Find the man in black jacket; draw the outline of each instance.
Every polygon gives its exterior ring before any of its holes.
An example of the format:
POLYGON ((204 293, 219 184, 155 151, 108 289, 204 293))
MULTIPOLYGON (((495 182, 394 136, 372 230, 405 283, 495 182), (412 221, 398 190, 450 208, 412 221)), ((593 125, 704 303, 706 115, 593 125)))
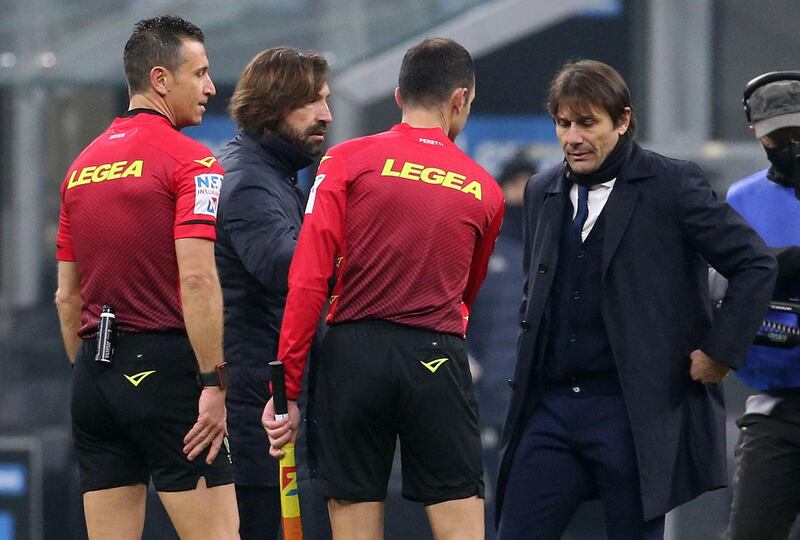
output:
POLYGON ((332 118, 327 102, 329 68, 322 55, 286 47, 266 49, 255 56, 244 70, 231 99, 229 112, 239 128, 238 135, 221 150, 220 159, 226 174, 219 201, 216 258, 224 295, 225 353, 233 383, 227 395, 228 421, 235 471, 235 484, 240 516, 241 539, 277 539, 280 526, 280 508, 277 463, 268 453, 269 444, 261 424, 261 414, 270 396, 268 362, 276 359, 278 336, 288 289, 287 278, 304 212, 305 196, 296 184, 298 171, 308 166, 323 149, 325 132, 332 118))

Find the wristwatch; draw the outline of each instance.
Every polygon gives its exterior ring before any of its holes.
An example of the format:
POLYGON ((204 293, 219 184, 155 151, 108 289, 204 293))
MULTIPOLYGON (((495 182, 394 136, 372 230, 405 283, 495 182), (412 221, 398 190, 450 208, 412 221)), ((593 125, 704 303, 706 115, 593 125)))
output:
POLYGON ((197 378, 199 386, 203 387, 214 386, 224 389, 229 385, 229 379, 227 369, 227 362, 223 362, 215 366, 214 371, 206 373, 198 373, 197 378))

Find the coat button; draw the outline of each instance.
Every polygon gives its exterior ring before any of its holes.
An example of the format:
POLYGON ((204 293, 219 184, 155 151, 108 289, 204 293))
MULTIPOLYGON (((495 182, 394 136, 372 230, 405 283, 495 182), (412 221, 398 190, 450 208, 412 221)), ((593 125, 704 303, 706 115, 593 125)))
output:
POLYGON ((578 386, 575 386, 571 388, 574 393, 579 393, 581 392, 581 388, 578 386))
POLYGON ((546 274, 548 270, 548 268, 546 265, 542 264, 541 263, 538 267, 538 270, 539 274, 546 274))
POLYGON ((528 332, 529 328, 529 326, 526 320, 522 320, 524 321, 521 321, 520 326, 523 332, 528 332))
POLYGON ((514 387, 514 383, 512 379, 508 379, 507 382, 509 388, 513 389, 514 387))

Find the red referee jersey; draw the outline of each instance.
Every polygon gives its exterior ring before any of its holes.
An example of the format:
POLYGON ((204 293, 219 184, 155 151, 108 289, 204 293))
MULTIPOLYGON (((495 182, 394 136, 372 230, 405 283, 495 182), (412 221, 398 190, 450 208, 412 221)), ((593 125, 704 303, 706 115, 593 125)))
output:
POLYGON ((178 132, 163 115, 144 111, 132 116, 119 118, 84 150, 69 168, 61 189, 62 202, 57 243, 57 260, 76 262, 83 302, 79 335, 84 338, 93 335, 103 303, 112 305, 116 311, 118 329, 127 332, 179 329, 185 328, 181 306, 175 240, 181 238, 202 238, 214 241, 217 202, 224 172, 208 148, 178 132))
POLYGON ((504 210, 502 190, 486 171, 464 154, 440 128, 416 128, 400 123, 387 132, 350 141, 333 147, 323 158, 306 209, 306 215, 289 272, 289 291, 281 329, 278 358, 285 361, 287 394, 292 399, 298 398, 303 368, 320 313, 328 293, 328 278, 337 266, 337 278, 327 322, 332 324, 365 319, 381 319, 404 325, 446 333, 464 334, 469 310, 481 284, 501 223, 504 210))

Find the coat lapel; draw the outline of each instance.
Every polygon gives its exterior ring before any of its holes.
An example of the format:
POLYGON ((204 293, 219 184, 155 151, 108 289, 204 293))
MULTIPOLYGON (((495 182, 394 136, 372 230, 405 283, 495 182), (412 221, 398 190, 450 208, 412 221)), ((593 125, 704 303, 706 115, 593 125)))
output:
POLYGON ((629 223, 639 195, 637 180, 648 177, 653 175, 643 150, 635 142, 628 162, 624 165, 605 206, 603 212, 605 223, 605 234, 602 258, 602 274, 604 277, 629 223))
POLYGON ((602 275, 605 276, 606 271, 627 227, 638 197, 638 191, 630 183, 622 182, 618 179, 603 211, 605 223, 605 236, 603 244, 602 265, 602 275))

